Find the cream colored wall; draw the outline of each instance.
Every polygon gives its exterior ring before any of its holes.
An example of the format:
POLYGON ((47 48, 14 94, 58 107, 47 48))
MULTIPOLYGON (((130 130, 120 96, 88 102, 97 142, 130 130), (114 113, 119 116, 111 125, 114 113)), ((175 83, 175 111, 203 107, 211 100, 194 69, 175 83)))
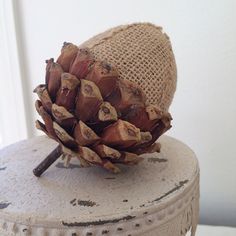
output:
POLYGON ((180 139, 192 147, 198 156, 201 168, 201 222, 208 223, 236 225, 236 147, 235 143, 236 125, 236 33, 236 1, 232 0, 218 1, 205 0, 193 1, 186 0, 178 1, 159 1, 143 0, 129 1, 125 0, 113 1, 107 0, 97 1, 75 0, 59 1, 53 0, 49 1, 43 0, 39 1, 24 0, 15 2, 19 34, 19 40, 21 44, 23 65, 25 70, 25 86, 27 91, 28 117, 35 119, 35 114, 31 117, 33 109, 33 99, 32 90, 38 84, 44 82, 45 60, 53 56, 57 57, 63 41, 70 41, 79 44, 89 37, 112 26, 138 21, 149 21, 161 25, 171 38, 178 66, 178 89, 171 110, 174 120, 172 129, 168 134, 180 139))

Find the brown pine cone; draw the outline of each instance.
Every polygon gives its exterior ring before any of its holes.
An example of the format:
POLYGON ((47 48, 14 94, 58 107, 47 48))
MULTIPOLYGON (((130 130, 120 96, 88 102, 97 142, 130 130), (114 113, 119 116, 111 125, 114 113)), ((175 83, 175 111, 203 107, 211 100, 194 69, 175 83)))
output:
POLYGON ((34 91, 38 94, 39 100, 36 101, 36 109, 44 122, 36 121, 36 127, 44 132, 51 138, 59 143, 63 157, 66 157, 67 162, 75 156, 79 159, 81 166, 85 166, 98 165, 115 173, 120 171, 116 164, 117 163, 128 165, 136 164, 143 159, 140 154, 160 151, 160 145, 154 142, 165 132, 170 128, 171 117, 169 113, 161 111, 156 105, 148 104, 145 94, 139 86, 133 82, 120 79, 117 70, 111 65, 103 61, 96 61, 88 49, 83 48, 81 49, 70 43, 64 43, 61 54, 55 63, 53 59, 46 60, 46 79, 45 84, 37 86, 34 91))

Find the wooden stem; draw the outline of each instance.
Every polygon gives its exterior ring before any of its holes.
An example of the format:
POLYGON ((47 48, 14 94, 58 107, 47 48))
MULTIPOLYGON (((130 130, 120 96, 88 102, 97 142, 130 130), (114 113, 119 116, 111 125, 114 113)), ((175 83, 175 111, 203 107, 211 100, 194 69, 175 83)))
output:
POLYGON ((40 177, 56 160, 60 157, 62 153, 61 146, 59 145, 42 161, 33 171, 33 172, 36 177, 40 177))

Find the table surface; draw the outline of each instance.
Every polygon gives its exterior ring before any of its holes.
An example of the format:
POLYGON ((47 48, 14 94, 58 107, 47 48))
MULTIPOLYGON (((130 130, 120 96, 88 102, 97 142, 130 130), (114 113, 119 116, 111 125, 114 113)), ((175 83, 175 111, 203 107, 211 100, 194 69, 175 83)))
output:
POLYGON ((217 236, 236 236, 236 228, 223 226, 218 226, 202 225, 198 225, 196 236, 206 236, 210 235, 217 236))
POLYGON ((184 195, 198 174, 198 164, 194 154, 188 147, 179 141, 167 136, 163 136, 160 140, 162 147, 161 153, 144 155, 144 161, 136 166, 121 166, 122 172, 119 174, 112 174, 98 167, 80 168, 79 164, 77 160, 73 160, 68 168, 64 168, 62 160, 59 160, 52 166, 39 178, 35 177, 32 173, 33 168, 56 146, 56 143, 44 136, 41 136, 14 144, 0 151, 0 218, 3 217, 29 223, 45 225, 46 224, 54 225, 62 224, 65 226, 79 226, 96 225, 108 223, 115 223, 123 220, 127 220, 164 209, 171 204, 175 200, 176 196, 184 195))

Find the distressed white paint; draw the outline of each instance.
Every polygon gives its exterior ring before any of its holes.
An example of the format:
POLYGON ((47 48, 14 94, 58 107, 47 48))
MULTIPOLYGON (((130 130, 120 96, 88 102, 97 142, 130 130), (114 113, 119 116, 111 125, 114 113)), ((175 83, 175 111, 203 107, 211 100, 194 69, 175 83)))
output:
POLYGON ((183 236, 182 231, 192 228, 193 236, 197 225, 199 196, 199 169, 197 160, 192 150, 182 143, 167 136, 163 136, 161 140, 162 149, 161 153, 144 155, 144 160, 136 166, 120 166, 122 172, 116 175, 105 170, 100 167, 79 168, 79 161, 75 159, 69 168, 63 168, 62 160, 58 160, 56 165, 52 165, 40 178, 34 177, 32 170, 55 147, 56 143, 44 136, 42 136, 15 144, 0 151, 0 167, 6 168, 0 171, 0 228, 0 235, 8 235, 13 232, 20 236, 24 228, 29 236, 50 236, 57 235, 66 236, 76 234, 83 236, 89 236, 88 231, 94 236, 102 236, 104 230, 110 231, 108 235, 173 236, 183 236), (1 205, 5 205, 1 211, 1 205), (14 223, 14 228, 10 226, 14 223))

